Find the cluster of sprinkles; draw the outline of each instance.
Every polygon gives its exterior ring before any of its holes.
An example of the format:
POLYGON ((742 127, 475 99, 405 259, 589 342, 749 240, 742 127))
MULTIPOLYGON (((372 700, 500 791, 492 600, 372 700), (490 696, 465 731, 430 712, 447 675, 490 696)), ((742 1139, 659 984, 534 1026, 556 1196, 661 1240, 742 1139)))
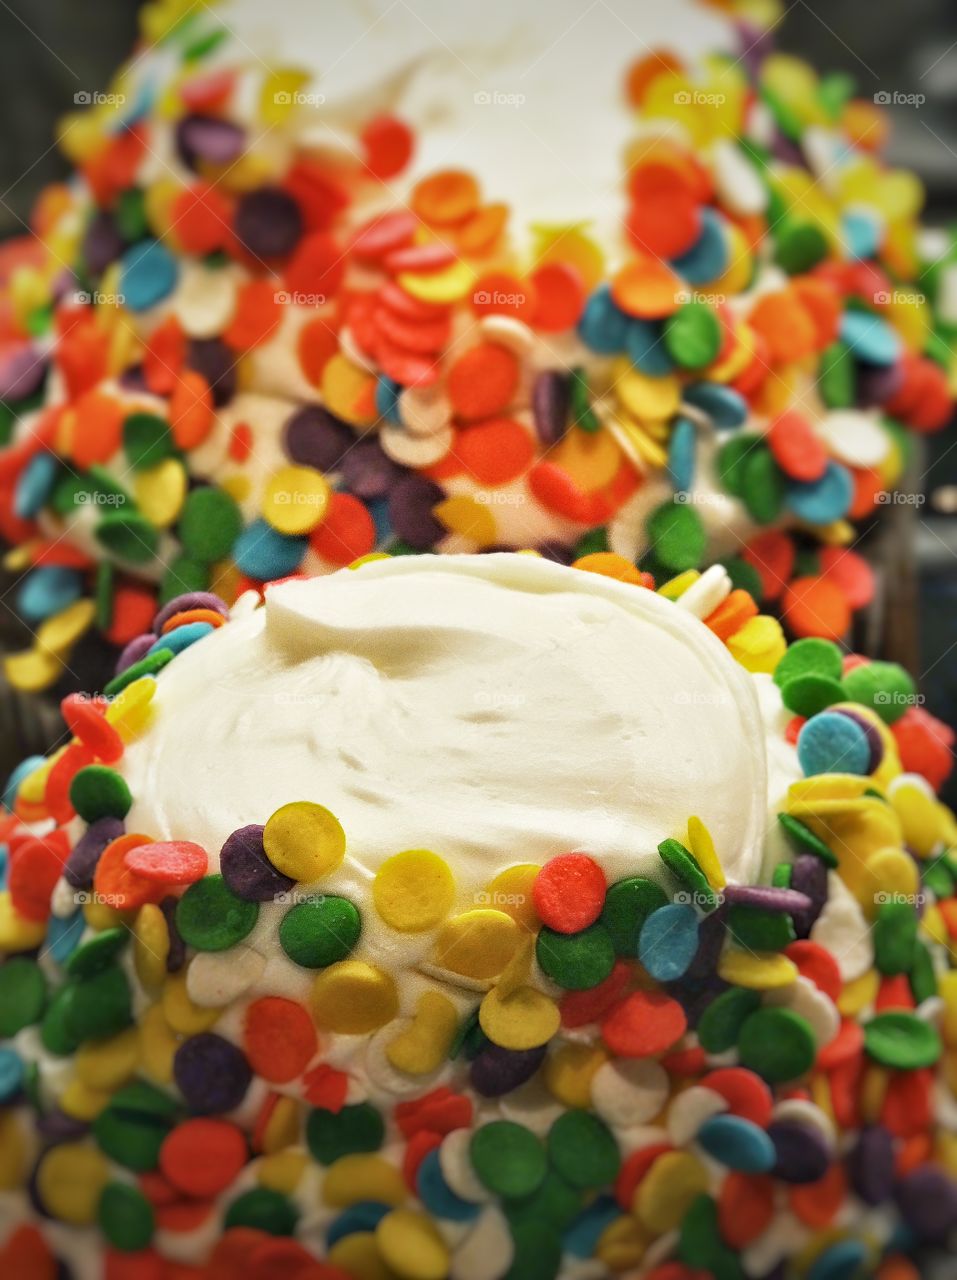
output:
MULTIPOLYGON (((125 825, 134 800, 122 771, 126 745, 148 731, 162 667, 230 615, 223 601, 206 592, 168 601, 101 699, 70 694, 62 705, 71 740, 52 758, 26 761, 8 786, 0 831, 8 857, 0 903, 0 1189, 21 1200, 20 1223, 0 1246, 0 1273, 15 1280, 57 1276, 64 1231, 86 1228, 108 1280, 260 1280, 283 1273, 315 1280, 517 1280, 640 1274, 650 1280, 919 1279, 922 1250, 945 1244, 957 1226, 957 1143, 953 1094, 957 1056, 957 859, 957 823, 933 793, 946 774, 947 733, 915 704, 901 668, 848 655, 820 638, 785 644, 780 625, 716 569, 667 581, 660 592, 698 615, 748 669, 774 674, 805 777, 791 786, 771 842, 781 858, 758 884, 728 884, 707 826, 692 814, 681 831, 662 834, 656 871, 608 882, 598 852, 562 851, 543 864, 506 862, 484 887, 462 885, 441 850, 399 850, 382 863, 362 900, 323 890, 345 856, 349 831, 321 803, 293 802, 230 834, 217 855, 189 839, 158 841, 125 825), (418 985, 408 990, 363 947, 371 922, 396 942, 421 941, 418 985)), ((652 585, 624 558, 595 552, 578 565, 646 590, 652 585)))
MULTIPOLYGON (((0 520, 10 570, 23 575, 15 602, 37 639, 5 663, 9 681, 24 691, 49 687, 88 628, 121 646, 146 628, 157 606, 188 591, 213 590, 224 598, 294 572, 324 573, 378 547, 395 553, 533 546, 560 561, 611 548, 660 579, 710 562, 710 525, 742 527, 735 552, 723 561, 735 583, 783 616, 790 634, 840 637, 874 590, 869 565, 848 544, 905 467, 912 433, 941 429, 951 413, 952 354, 933 312, 941 271, 923 264, 918 233, 920 182, 880 162, 886 122, 841 76, 821 78, 748 30, 743 60, 715 58, 696 70, 666 52, 640 58, 626 79, 638 135, 625 160, 624 259, 612 262, 584 225, 538 228, 523 259, 508 205, 486 197, 474 175, 454 168, 422 178, 404 203, 388 197, 415 150, 411 129, 391 115, 367 120, 349 149, 326 153, 301 146, 303 77, 293 69, 256 74, 224 57, 224 34, 174 0, 145 7, 145 37, 180 62, 161 84, 133 64, 118 75, 115 99, 67 122, 61 140, 77 179, 44 192, 33 219, 36 238, 6 284, 2 306, 0 520)), ((759 3, 736 8, 767 19, 759 3)))

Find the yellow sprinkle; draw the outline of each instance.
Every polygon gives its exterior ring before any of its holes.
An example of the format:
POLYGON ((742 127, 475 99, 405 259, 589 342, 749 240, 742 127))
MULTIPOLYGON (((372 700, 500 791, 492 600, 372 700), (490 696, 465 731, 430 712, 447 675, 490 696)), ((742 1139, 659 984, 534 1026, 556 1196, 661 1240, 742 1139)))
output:
POLYGON ((405 1209, 395 1209, 380 1220, 375 1231, 376 1242, 384 1261, 406 1280, 444 1280, 448 1276, 450 1259, 448 1248, 433 1221, 423 1213, 405 1209))
POLYGON ((450 1000, 439 992, 427 991, 420 997, 412 1024, 394 1038, 386 1048, 386 1057, 395 1068, 413 1075, 424 1075, 435 1071, 448 1056, 458 1024, 456 1009, 450 1000))
POLYGON ((15 910, 8 892, 3 890, 0 894, 0 952, 11 953, 32 950, 40 946, 46 934, 46 923, 29 921, 19 916, 15 910))
POLYGON ((179 1042, 169 1025, 159 1004, 154 1004, 146 1010, 140 1022, 140 1050, 143 1073, 156 1084, 165 1085, 172 1082, 174 1058, 179 1042))
POLYGON ((619 470, 622 458, 621 451, 613 435, 607 431, 588 432, 574 427, 566 433, 561 442, 550 451, 550 459, 568 473, 579 487, 586 491, 593 491, 611 482, 619 470))
POLYGON ((546 1086, 551 1094, 566 1107, 585 1109, 591 1106, 591 1081, 598 1069, 608 1060, 608 1056, 600 1046, 576 1043, 564 1044, 546 1059, 543 1075, 546 1086))
POLYGON ((92 600, 78 600, 46 621, 37 629, 36 642, 39 649, 58 658, 65 657, 82 636, 87 632, 94 622, 96 610, 92 600))
POLYGON ((385 1025, 395 1017, 398 1009, 398 998, 394 980, 388 973, 369 964, 354 960, 345 960, 332 965, 320 973, 314 984, 312 994, 312 1010, 317 1025, 322 1029, 341 1034, 367 1034, 385 1025))
POLYGON ((494 516, 488 502, 484 503, 469 495, 460 494, 451 496, 438 503, 433 509, 433 513, 448 531, 468 539, 480 549, 495 545, 499 538, 494 516))
POLYGON ((301 100, 300 93, 309 83, 311 78, 308 72, 295 68, 276 68, 264 76, 259 96, 258 118, 265 127, 283 124, 298 110, 301 100))
POLYGON ((382 1260, 375 1237, 371 1232, 354 1232, 340 1239, 329 1251, 329 1262, 336 1265, 356 1280, 397 1280, 396 1273, 382 1260))
POLYGON ((288 1096, 280 1096, 276 1102, 267 1122, 262 1136, 261 1147, 264 1155, 272 1155, 297 1144, 301 1133, 301 1123, 300 1106, 297 1100, 288 1096))
POLYGON ((49 688, 58 679, 62 669, 60 661, 49 653, 35 648, 9 655, 4 658, 4 672, 9 683, 20 692, 37 693, 49 688))
POLYGON ((681 384, 677 377, 670 375, 663 377, 652 377, 643 373, 633 366, 625 356, 616 360, 612 369, 613 389, 623 407, 640 421, 648 420, 657 421, 671 417, 678 409, 681 393, 681 384))
POLYGON ((941 1031, 945 1042, 948 1047, 957 1046, 957 970, 949 970, 939 976, 938 981, 938 993, 944 1004, 944 1011, 941 1026, 941 1031))
POLYGON ((759 615, 749 619, 744 626, 728 639, 727 646, 731 654, 739 664, 751 673, 772 674, 786 651, 787 643, 781 626, 777 619, 766 615, 759 615))
POLYGON ((883 1107, 890 1079, 889 1071, 875 1064, 869 1064, 865 1070, 858 1094, 862 1118, 869 1123, 877 1123, 883 1107))
POLYGON ((335 816, 323 806, 306 801, 285 804, 271 816, 265 826, 263 837, 264 850, 270 861, 277 870, 297 881, 312 882, 334 871, 341 863, 345 853, 346 844, 345 833, 335 816))
POLYGON ((506 1049, 520 1050, 536 1048, 547 1043, 558 1031, 560 1024, 560 1012, 555 1002, 534 988, 526 986, 504 997, 494 988, 487 993, 480 1004, 479 1019, 482 1029, 492 1042, 506 1049))
POLYGON ((145 728, 151 713, 151 703, 158 685, 152 676, 143 676, 124 688, 108 706, 105 714, 108 722, 114 726, 125 742, 133 741, 145 728))
POLYGON ((143 515, 158 529, 165 529, 174 523, 181 512, 188 490, 188 482, 186 469, 178 458, 167 458, 150 468, 133 474, 133 496, 143 515))
POLYGON ((70 1081, 59 1097, 58 1102, 60 1109, 73 1118, 86 1122, 91 1122, 106 1108, 112 1096, 111 1090, 91 1088, 80 1080, 75 1079, 70 1081))
POLYGON ((610 1223, 601 1234, 595 1249, 595 1256, 611 1271, 617 1273, 630 1271, 639 1266, 650 1242, 648 1235, 643 1230, 641 1224, 632 1217, 623 1215, 610 1223))
POLYGON ((133 932, 134 936, 133 955, 136 973, 142 985, 149 990, 158 990, 167 977, 167 961, 170 944, 169 929, 164 914, 157 905, 150 903, 140 908, 137 914, 133 932))
POLYGON ((136 1071, 140 1054, 138 1029, 132 1027, 105 1040, 88 1042, 80 1047, 74 1059, 74 1069, 79 1080, 89 1087, 104 1090, 114 1090, 127 1082, 136 1071))
POLYGON ((194 1003, 189 996, 187 986, 187 973, 185 968, 178 972, 169 975, 164 984, 161 997, 162 1012, 171 1030, 181 1035, 195 1035, 208 1030, 217 1022, 222 1010, 215 1008, 205 1008, 194 1003))
POLYGON ((304 1151, 287 1150, 268 1156, 261 1160, 256 1168, 256 1178, 260 1185, 284 1195, 292 1195, 298 1186, 309 1162, 309 1158, 304 1151))
POLYGON ((734 985, 756 990, 773 990, 789 986, 797 979, 798 971, 793 962, 783 954, 767 952, 754 954, 738 950, 726 950, 719 963, 718 972, 723 979, 734 985))
POLYGON ((342 1208, 363 1200, 373 1200, 393 1206, 401 1205, 406 1197, 406 1187, 400 1171, 395 1165, 376 1155, 354 1154, 341 1157, 329 1166, 322 1188, 322 1200, 330 1206, 342 1208))
POLYGON ((726 878, 711 835, 702 820, 696 816, 692 816, 688 823, 688 836, 690 849, 713 889, 720 890, 726 886, 726 878))
POLYGON ((845 983, 837 1001, 838 1010, 845 1018, 855 1018, 867 1008, 873 1005, 879 989, 879 976, 875 970, 871 970, 859 977, 845 983))
POLYGON ((454 917, 444 925, 437 939, 433 960, 438 966, 476 981, 488 981, 502 973, 520 946, 524 932, 512 916, 490 908, 477 908, 454 917))
POLYGON ((670 600, 678 600, 701 576, 700 571, 692 569, 686 571, 667 581, 657 589, 657 593, 670 600))
POLYGON ((10 1191, 19 1188, 25 1180, 28 1160, 26 1135, 19 1117, 19 1111, 15 1109, 0 1109, 0 1191, 10 1191))
POLYGON ((534 953, 535 939, 531 933, 527 933, 522 936, 516 951, 496 981, 496 987, 500 996, 503 1000, 528 983, 531 972, 534 953))
POLYGON ((374 399, 375 380, 370 374, 354 365, 342 353, 336 353, 324 366, 321 381, 322 401, 333 414, 354 426, 371 426, 377 415, 374 399))
POLYGON ((943 916, 936 904, 932 903, 926 907, 921 923, 924 933, 932 940, 940 945, 949 947, 949 931, 943 916))
POLYGON ((373 900, 378 914, 389 926, 402 932, 416 933, 432 929, 446 917, 454 901, 455 889, 452 873, 446 861, 433 852, 421 848, 401 852, 386 860, 378 870, 373 885, 373 900))
POLYGON ((867 858, 867 868, 875 883, 885 895, 895 895, 909 899, 918 893, 920 886, 919 871, 914 859, 902 850, 895 847, 876 851, 867 858))
POLYGON ((707 1171, 701 1162, 687 1152, 675 1151, 662 1154, 657 1157, 640 1183, 634 1196, 633 1211, 644 1227, 658 1235, 677 1228, 695 1199, 709 1190, 709 1181, 707 1171))
POLYGON ((442 304, 449 304, 464 298, 472 288, 477 274, 469 264, 463 261, 458 261, 439 271, 417 273, 409 272, 400 273, 397 279, 398 283, 405 291, 421 301, 442 304))
POLYGON ((82 908, 84 920, 89 927, 97 931, 103 931, 111 928, 125 926, 131 922, 133 912, 123 912, 107 904, 94 899, 85 903, 82 908))
POLYGON ((54 1147, 43 1156, 37 1172, 36 1185, 41 1202, 52 1217, 75 1226, 87 1226, 95 1221, 101 1194, 109 1178, 109 1170, 106 1160, 93 1146, 79 1143, 66 1143, 54 1147))
POLYGON ((352 561, 347 567, 351 570, 356 570, 368 563, 373 563, 379 561, 392 559, 391 555, 386 552, 371 552, 352 561))
POLYGON ((905 775, 889 792, 889 799, 902 825, 905 843, 913 849, 920 858, 927 858, 932 854, 941 840, 941 823, 937 803, 929 786, 916 780, 910 782, 905 775))
POLYGON ((263 518, 274 528, 284 534, 293 536, 307 534, 321 522, 328 507, 331 488, 322 473, 311 467, 290 465, 280 469, 267 481, 261 502, 263 518))
POLYGON ((477 903, 504 912, 529 931, 538 932, 540 922, 533 902, 533 886, 540 869, 536 864, 525 863, 513 866, 499 873, 487 886, 486 890, 478 896, 477 903))

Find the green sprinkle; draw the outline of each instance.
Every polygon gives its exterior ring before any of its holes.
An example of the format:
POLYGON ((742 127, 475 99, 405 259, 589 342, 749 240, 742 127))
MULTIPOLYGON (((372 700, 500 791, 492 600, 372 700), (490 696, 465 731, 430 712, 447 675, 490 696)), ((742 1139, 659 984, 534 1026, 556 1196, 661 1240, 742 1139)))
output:
POLYGON ((773 869, 771 882, 773 887, 778 888, 790 888, 792 880, 792 865, 787 862, 779 862, 773 869))
POLYGON ((707 536, 698 513, 691 505, 669 500, 655 509, 648 518, 646 525, 648 536, 658 560, 675 573, 695 568, 701 563, 707 544, 707 536))
POLYGON ((773 680, 780 687, 794 679, 810 675, 837 682, 842 679, 842 658, 840 648, 831 641, 813 637, 798 640, 790 644, 774 671, 773 680))
POLYGON ((186 554, 202 564, 208 564, 221 559, 229 554, 242 529, 242 518, 238 503, 224 490, 209 486, 193 490, 186 499, 178 524, 178 532, 186 554))
POLYGON ((290 1236, 294 1234, 299 1214, 294 1204, 279 1192, 262 1187, 251 1190, 240 1196, 229 1205, 225 1216, 224 1225, 227 1229, 242 1226, 260 1230, 275 1236, 290 1236))
POLYGON ((132 805, 132 796, 124 777, 108 766, 90 765, 79 770, 72 780, 69 791, 69 799, 78 815, 90 824, 104 817, 125 818, 132 805))
POLYGON ((775 261, 790 275, 800 274, 808 271, 828 255, 828 242, 820 227, 813 223, 793 221, 787 221, 778 228, 775 249, 775 261))
POLYGON ((918 938, 918 919, 914 905, 900 900, 880 903, 872 931, 876 967, 881 974, 892 976, 910 972, 914 962, 918 938))
POLYGON ((61 987, 52 998, 41 1022, 40 1034, 41 1042, 46 1050, 55 1056, 66 1057, 76 1052, 80 1042, 70 1029, 70 1014, 75 994, 76 984, 71 983, 61 987))
POLYGON ((0 968, 0 1038, 9 1039, 26 1027, 37 1023, 43 1015, 47 994, 47 982, 39 966, 32 960, 25 957, 16 956, 5 961, 0 968))
POLYGON ((759 1075, 769 1083, 778 1084, 798 1079, 812 1067, 816 1054, 815 1038, 810 1026, 805 1018, 789 1009, 771 1006, 758 1009, 747 1018, 741 1028, 738 1044, 738 1050, 741 1064, 759 1075))
POLYGON ((779 812, 778 821, 793 847, 799 852, 807 852, 819 857, 829 868, 836 869, 839 865, 839 860, 829 847, 804 824, 789 814, 779 812))
POLYGON ((847 698, 870 708, 888 725, 895 723, 915 701, 916 688, 909 674, 899 664, 875 661, 857 666, 846 674, 843 683, 847 698))
POLYGON ((102 1233, 115 1248, 125 1252, 133 1252, 146 1248, 152 1239, 155 1223, 153 1207, 140 1190, 127 1183, 111 1182, 104 1189, 98 1206, 98 1221, 102 1233))
POLYGON ((553 1224, 547 1221, 540 1221, 528 1216, 511 1227, 513 1254, 511 1264, 502 1280, 553 1280, 558 1275, 562 1260, 562 1242, 553 1224))
POLYGON ((143 676, 154 676, 173 659, 174 655, 169 649, 161 648, 146 656, 107 683, 104 689, 104 693, 111 697, 117 694, 143 676))
POLYGON ((472 1137, 470 1145, 471 1160, 477 1176, 486 1188, 505 1199, 515 1199, 530 1195, 539 1187, 546 1175, 548 1164, 545 1149, 537 1137, 528 1129, 512 1121, 501 1120, 492 1122, 479 1128, 472 1137))
POLYGON ((749 513, 756 523, 766 525, 774 522, 782 510, 786 493, 785 478, 768 448, 762 444, 755 444, 753 440, 750 454, 742 464, 743 472, 741 497, 749 513))
POLYGON ((843 342, 836 342, 823 351, 818 374, 818 385, 822 399, 827 407, 833 409, 849 408, 854 405, 856 397, 856 366, 850 350, 843 342))
POLYGON ((208 565, 187 555, 183 554, 174 558, 170 563, 162 579, 158 595, 160 605, 164 604, 179 595, 186 593, 205 590, 209 586, 210 577, 208 565))
POLYGON ((113 566, 107 561, 101 561, 96 570, 94 590, 94 599, 96 615, 96 623, 100 630, 106 630, 112 625, 114 609, 114 589, 115 571, 113 566))
POLYGON ((733 904, 728 914, 728 926, 735 941, 738 945, 751 951, 781 951, 795 940, 796 936, 791 918, 787 914, 769 911, 740 904, 733 904))
POLYGON ((68 974, 74 978, 84 978, 91 977, 112 965, 129 940, 129 931, 125 928, 115 928, 102 931, 81 945, 69 958, 65 967, 68 974))
POLYGON ((106 550, 121 560, 138 565, 147 563, 155 558, 159 547, 159 535, 154 525, 145 517, 137 513, 119 510, 102 516, 94 530, 94 536, 106 550))
POLYGON ((610 934, 600 922, 577 933, 564 935, 544 926, 540 931, 535 945, 537 960, 544 973, 555 982, 567 990, 584 990, 596 987, 611 973, 615 960, 615 948, 610 934))
POLYGON ((714 893, 704 873, 691 852, 676 839, 667 839, 658 845, 659 854, 671 872, 696 898, 696 904, 710 911, 716 904, 714 893))
POLYGON ((573 1109, 565 1112, 555 1120, 548 1134, 547 1141, 548 1156, 554 1168, 573 1187, 581 1190, 596 1189, 614 1182, 621 1164, 620 1152, 615 1138, 604 1122, 590 1112, 573 1109))
POLYGON ((294 906, 284 915, 279 927, 279 938, 282 948, 293 962, 305 968, 319 969, 345 959, 355 947, 361 933, 361 917, 353 903, 341 897, 330 895, 305 901, 294 906))
POLYGON ((309 1114, 306 1127, 306 1142, 313 1157, 322 1165, 330 1165, 343 1156, 375 1152, 381 1148, 385 1134, 384 1121, 379 1111, 368 1102, 346 1107, 335 1113, 323 1108, 315 1108, 309 1114))
POLYGON ((66 1020, 68 1030, 78 1042, 105 1038, 116 1034, 133 1023, 132 996, 129 982, 124 972, 114 965, 72 984, 73 994, 67 1009, 66 1020))
POLYGON ((746 1019, 761 1006, 760 993, 746 988, 732 987, 722 993, 707 1006, 698 1024, 697 1032, 700 1043, 707 1053, 718 1054, 723 1053, 734 1047, 738 1041, 741 1029, 746 1019))
POLYGON ((167 422, 157 415, 144 412, 130 414, 123 423, 123 444, 127 459, 134 470, 143 470, 155 466, 176 452, 171 430, 167 422))
POLYGON ((867 1053, 876 1061, 885 1066, 902 1070, 911 1070, 932 1066, 940 1059, 942 1048, 936 1027, 905 1011, 890 1011, 876 1016, 864 1027, 864 1042, 867 1053))
POLYGON ((781 686, 782 701, 787 709, 798 715, 809 718, 837 703, 846 700, 842 685, 837 681, 818 674, 811 673, 790 678, 781 686))
POLYGON ((645 877, 636 876, 617 881, 609 887, 600 919, 601 923, 609 934, 617 954, 633 959, 637 956, 640 933, 646 919, 654 911, 668 903, 669 899, 660 885, 645 877))
POLYGON ((737 434, 727 441, 719 448, 716 458, 716 465, 719 478, 724 489, 733 496, 743 497, 745 485, 745 465, 755 447, 756 440, 754 436, 737 434))
POLYGON ((920 1004, 938 994, 938 983, 933 961, 929 948, 922 942, 918 941, 915 946, 914 959, 909 976, 911 991, 916 1004, 920 1004))
POLYGON ((732 589, 746 591, 758 602, 764 597, 764 588, 760 572, 750 563, 741 557, 729 557, 718 562, 724 567, 731 581, 732 589))
POLYGON ((233 894, 221 874, 207 875, 189 886, 177 905, 175 915, 176 926, 185 942, 200 951, 223 951, 235 946, 253 930, 259 916, 259 904, 242 899, 233 894))

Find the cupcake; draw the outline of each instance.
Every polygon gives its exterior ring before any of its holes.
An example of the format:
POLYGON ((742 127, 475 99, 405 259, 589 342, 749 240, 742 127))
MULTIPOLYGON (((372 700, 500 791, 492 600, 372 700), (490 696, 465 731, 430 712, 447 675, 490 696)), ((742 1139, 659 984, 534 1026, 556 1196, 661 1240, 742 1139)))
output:
POLYGON ((101 697, 65 699, 68 744, 11 780, 2 832, 10 853, 0 913, 0 1273, 6 1276, 179 1277, 307 1275, 314 1280, 474 1280, 834 1276, 919 1277, 957 1228, 954 1078, 956 984, 949 946, 957 911, 954 817, 934 796, 948 746, 900 667, 847 657, 823 638, 795 642, 717 567, 650 589, 627 559, 597 553, 571 569, 532 555, 378 558, 326 577, 286 581, 227 605, 208 592, 170 601, 101 697))
POLYGON ((143 45, 89 110, 66 121, 60 138, 76 176, 44 193, 33 220, 43 255, 11 273, 0 375, 9 445, 0 456, 0 525, 19 584, 12 598, 37 639, 6 658, 8 681, 27 692, 51 686, 82 634, 92 629, 114 652, 146 627, 158 607, 186 592, 211 590, 231 603, 244 590, 294 573, 325 574, 371 551, 467 553, 533 548, 560 562, 604 550, 625 556, 659 581, 719 561, 736 584, 782 615, 790 635, 841 637, 875 590, 870 567, 852 544, 901 478, 915 433, 941 429, 950 415, 951 352, 932 305, 953 271, 920 235, 921 183, 881 161, 886 121, 843 77, 819 77, 735 15, 774 21, 773 5, 554 6, 536 15, 500 0, 484 5, 481 23, 439 4, 420 21, 385 3, 316 17, 313 6, 285 0, 272 10, 240 0, 216 18, 177 2, 145 6, 143 45))

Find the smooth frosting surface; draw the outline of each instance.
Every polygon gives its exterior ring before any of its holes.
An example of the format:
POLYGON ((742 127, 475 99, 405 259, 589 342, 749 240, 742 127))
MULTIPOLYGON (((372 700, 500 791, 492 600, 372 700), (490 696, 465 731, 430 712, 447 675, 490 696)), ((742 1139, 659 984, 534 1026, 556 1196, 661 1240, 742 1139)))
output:
POLYGON ((246 823, 263 822, 283 803, 311 799, 337 814, 347 833, 349 852, 340 876, 362 879, 388 856, 407 847, 430 847, 449 860, 463 889, 477 889, 505 865, 546 859, 569 848, 593 851, 612 879, 657 867, 660 840, 683 833, 692 812, 708 823, 730 878, 749 882, 759 871, 767 808, 765 732, 753 681, 702 624, 654 593, 528 557, 495 556, 385 560, 318 580, 284 583, 268 590, 265 607, 241 617, 178 658, 159 682, 154 728, 129 748, 123 766, 136 800, 127 827, 161 838, 198 839, 214 857, 229 832, 246 823))

